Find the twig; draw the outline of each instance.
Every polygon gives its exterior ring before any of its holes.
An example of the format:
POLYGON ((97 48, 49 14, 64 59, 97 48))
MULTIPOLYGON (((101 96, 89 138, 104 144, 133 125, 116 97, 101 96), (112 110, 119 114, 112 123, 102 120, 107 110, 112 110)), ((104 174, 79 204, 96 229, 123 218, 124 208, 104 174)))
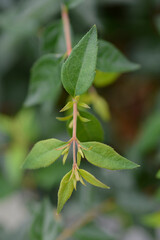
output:
POLYGON ((73 223, 70 227, 64 229, 62 233, 58 236, 56 240, 66 240, 72 236, 76 231, 84 226, 95 219, 100 213, 108 212, 109 211, 113 211, 111 210, 115 209, 115 205, 113 201, 110 199, 108 200, 107 198, 107 200, 101 203, 96 207, 94 208, 89 211, 79 219, 73 223))

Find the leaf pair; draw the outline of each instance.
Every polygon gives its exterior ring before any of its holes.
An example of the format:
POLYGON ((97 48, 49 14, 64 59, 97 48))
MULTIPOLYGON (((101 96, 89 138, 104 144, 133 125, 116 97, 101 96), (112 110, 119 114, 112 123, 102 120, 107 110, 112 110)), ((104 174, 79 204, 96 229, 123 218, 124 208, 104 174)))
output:
MULTIPOLYGON (((57 212, 59 213, 62 209, 67 200, 69 199, 75 187, 74 182, 74 170, 72 170, 65 175, 61 181, 60 186, 58 193, 58 203, 57 212)), ((77 170, 76 168, 77 173, 79 176, 79 178, 83 177, 87 182, 95 186, 103 188, 109 189, 109 187, 101 182, 93 176, 93 175, 86 171, 82 169, 77 170)))

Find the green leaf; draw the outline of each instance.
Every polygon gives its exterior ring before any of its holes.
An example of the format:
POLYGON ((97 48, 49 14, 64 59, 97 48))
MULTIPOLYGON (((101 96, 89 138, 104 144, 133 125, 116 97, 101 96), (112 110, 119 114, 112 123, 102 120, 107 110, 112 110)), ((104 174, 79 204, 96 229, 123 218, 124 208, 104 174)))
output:
POLYGON ((24 104, 26 105, 24 106, 30 106, 42 103, 49 100, 55 101, 56 100, 60 90, 61 80, 60 81, 61 62, 61 58, 57 58, 55 55, 51 54, 47 54, 38 59, 38 60, 34 65, 31 72, 31 76, 28 95, 26 100, 24 104))
POLYGON ((70 9, 75 7, 85 1, 83 0, 63 0, 64 4, 70 9))
MULTIPOLYGON (((78 117, 77 120, 77 137, 81 142, 97 140, 95 141, 103 141, 103 130, 101 125, 97 118, 93 115, 87 112, 83 111, 79 111, 81 116, 90 120, 91 121, 86 122, 82 122, 78 117)), ((70 119, 67 124, 67 128, 70 135, 71 137, 72 135, 72 129, 68 127, 71 121, 70 119)))
POLYGON ((116 152, 115 153, 114 149, 107 145, 97 142, 86 142, 80 145, 84 148, 83 151, 87 160, 94 165, 98 166, 99 167, 108 169, 113 170, 127 169, 131 169, 139 166, 133 162, 132 162, 121 156, 116 152))
POLYGON ((62 228, 62 223, 56 219, 56 213, 48 199, 44 199, 40 204, 35 204, 34 208, 32 211, 32 222, 30 228, 30 237, 27 239, 34 240, 50 240, 57 239, 58 236, 62 228))
POLYGON ((139 69, 139 65, 131 62, 113 45, 110 43, 106 41, 100 40, 99 43, 99 47, 97 59, 97 69, 101 71, 102 72, 118 73, 122 73, 132 71, 139 69))
POLYGON ((46 167, 53 163, 56 159, 60 157, 64 149, 58 149, 66 145, 66 143, 65 142, 52 138, 54 139, 51 139, 40 141, 34 145, 34 146, 31 151, 28 155, 23 165, 23 168, 28 169, 35 169, 43 167, 46 167))
POLYGON ((59 111, 62 112, 66 111, 73 107, 73 103, 74 102, 70 101, 59 111))
POLYGON ((119 73, 109 72, 108 73, 97 70, 96 73, 96 75, 94 81, 94 85, 97 87, 102 87, 110 85, 116 81, 120 75, 119 73))
POLYGON ((61 161, 55 161, 54 164, 51 165, 45 168, 41 168, 36 170, 33 175, 34 179, 35 182, 38 187, 46 191, 46 190, 48 191, 59 185, 59 183, 65 174, 69 171, 71 167, 69 162, 66 162, 64 167, 61 161))
POLYGON ((104 184, 93 176, 93 175, 86 171, 82 169, 79 169, 79 171, 82 177, 89 183, 93 185, 98 187, 105 188, 109 189, 111 187, 108 187, 108 186, 104 184))
POLYGON ((110 119, 110 112, 109 107, 107 102, 104 98, 100 96, 96 93, 92 93, 91 98, 92 96, 92 103, 94 111, 100 116, 102 120, 106 121, 110 119))
POLYGON ((156 175, 157 178, 160 179, 160 170, 159 170, 156 175))
POLYGON ((66 90, 71 96, 75 96, 80 95, 87 91, 88 89, 91 85, 94 79, 95 73, 96 62, 97 54, 97 31, 95 26, 93 26, 90 30, 80 41, 73 49, 70 55, 62 67, 62 74, 61 72, 63 86, 66 90))
POLYGON ((58 204, 57 211, 59 214, 67 200, 69 199, 73 191, 74 187, 73 183, 73 179, 72 178, 70 179, 72 172, 71 170, 70 172, 69 172, 65 175, 61 181, 60 186, 58 193, 58 204))
POLYGON ((45 29, 42 36, 42 48, 44 52, 51 53, 63 53, 63 55, 66 51, 66 46, 64 34, 63 25, 62 21, 60 20, 61 21, 57 21, 51 24, 47 27, 45 29))
POLYGON ((157 228, 159 228, 160 226, 160 212, 154 212, 156 213, 149 214, 145 216, 142 218, 142 222, 146 225, 150 227, 157 228))

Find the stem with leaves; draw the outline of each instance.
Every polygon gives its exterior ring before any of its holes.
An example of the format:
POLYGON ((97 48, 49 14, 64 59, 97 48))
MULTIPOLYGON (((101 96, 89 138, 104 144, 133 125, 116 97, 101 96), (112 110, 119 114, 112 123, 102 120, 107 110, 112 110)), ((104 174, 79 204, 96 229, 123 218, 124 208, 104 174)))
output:
POLYGON ((59 111, 62 112, 73 109, 73 113, 67 116, 57 118, 62 121, 68 121, 67 125, 71 136, 70 140, 66 142, 53 138, 41 141, 35 144, 31 151, 26 158, 23 167, 27 169, 36 169, 49 166, 54 163, 57 159, 63 155, 63 165, 66 162, 71 144, 73 144, 73 165, 71 170, 62 178, 58 194, 58 203, 57 212, 59 213, 62 209, 64 205, 71 196, 74 189, 76 190, 77 182, 81 182, 85 186, 84 180, 93 185, 99 187, 106 189, 110 188, 101 182, 90 173, 83 169, 80 169, 81 159, 85 157, 92 165, 111 170, 132 169, 139 166, 138 165, 119 155, 114 149, 107 145, 98 141, 103 141, 103 131, 101 125, 93 115, 85 110, 89 107, 83 99, 84 95, 88 93, 89 89, 92 94, 92 97, 95 103, 96 101, 98 112, 102 105, 106 106, 103 99, 99 99, 95 91, 91 86, 95 80, 95 73, 99 72, 102 75, 106 76, 106 72, 123 72, 136 70, 138 66, 135 64, 128 62, 118 50, 111 44, 104 41, 98 41, 97 36, 97 30, 95 25, 89 30, 72 50, 69 18, 68 13, 68 8, 64 5, 62 5, 62 16, 64 32, 68 58, 64 62, 64 57, 57 57, 51 53, 44 56, 36 63, 32 71, 31 83, 32 83, 29 103, 36 99, 36 103, 40 100, 47 100, 46 98, 49 94, 53 95, 55 88, 61 79, 61 83, 72 99, 59 111), (44 89, 42 99, 36 98, 44 89), (49 93, 43 86, 49 85, 49 93), (37 85, 37 79, 42 84, 37 85), (53 77, 57 82, 51 81, 53 77), (46 79, 48 78, 49 84, 47 84, 46 79), (102 139, 98 137, 101 135, 102 139))

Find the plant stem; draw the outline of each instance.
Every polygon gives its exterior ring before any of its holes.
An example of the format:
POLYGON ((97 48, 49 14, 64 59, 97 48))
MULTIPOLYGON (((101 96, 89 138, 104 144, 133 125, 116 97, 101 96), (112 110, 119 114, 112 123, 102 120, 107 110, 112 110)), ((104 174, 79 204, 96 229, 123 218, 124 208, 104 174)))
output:
POLYGON ((75 220, 72 225, 65 228, 62 232, 57 238, 56 240, 66 240, 73 236, 76 231, 91 222, 95 219, 102 213, 110 212, 114 210, 115 210, 116 206, 113 200, 111 199, 107 199, 106 201, 102 202, 97 206, 92 208, 92 209, 82 215, 82 217, 75 220))
MULTIPOLYGON (((67 55, 69 56, 72 50, 71 38, 70 29, 70 23, 69 18, 68 11, 67 7, 63 4, 62 5, 62 16, 64 31, 66 43, 67 51, 67 55)), ((77 123, 77 102, 74 98, 73 101, 73 131, 72 135, 73 149, 73 168, 77 168, 76 157, 76 143, 77 139, 76 135, 77 123)))
POLYGON ((73 141, 73 165, 76 167, 77 166, 76 161, 76 135, 77 121, 77 103, 74 99, 73 102, 74 100, 73 107, 73 133, 72 137, 73 141))
POLYGON ((68 14, 68 10, 66 6, 63 4, 62 5, 62 17, 64 29, 65 39, 66 39, 67 55, 69 56, 72 50, 71 38, 70 31, 70 23, 68 14))

